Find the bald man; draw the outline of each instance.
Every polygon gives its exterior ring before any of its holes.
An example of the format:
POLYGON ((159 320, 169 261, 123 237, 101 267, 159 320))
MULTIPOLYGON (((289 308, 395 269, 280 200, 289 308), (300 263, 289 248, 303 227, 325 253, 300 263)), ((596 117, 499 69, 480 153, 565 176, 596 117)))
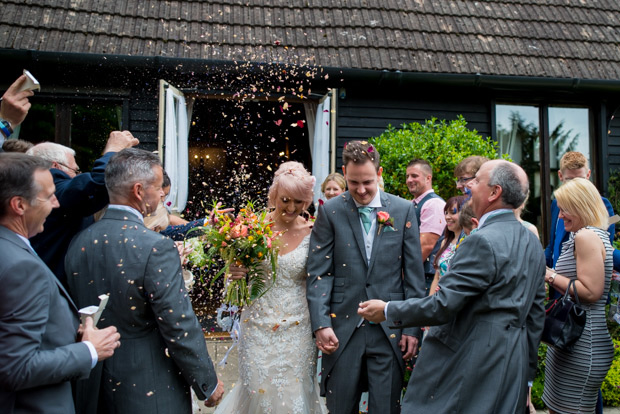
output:
POLYGON ((485 162, 468 185, 472 195, 472 206, 480 222, 477 232, 467 237, 460 245, 452 260, 449 272, 440 279, 438 292, 426 298, 385 303, 376 299, 361 303, 358 313, 366 319, 375 322, 386 320, 394 327, 432 326, 426 337, 403 401, 402 413, 519 413, 525 412, 528 396, 528 382, 534 379, 537 361, 537 351, 544 323, 544 287, 545 259, 537 238, 516 220, 514 210, 525 201, 529 186, 525 172, 518 165, 502 160, 485 162))

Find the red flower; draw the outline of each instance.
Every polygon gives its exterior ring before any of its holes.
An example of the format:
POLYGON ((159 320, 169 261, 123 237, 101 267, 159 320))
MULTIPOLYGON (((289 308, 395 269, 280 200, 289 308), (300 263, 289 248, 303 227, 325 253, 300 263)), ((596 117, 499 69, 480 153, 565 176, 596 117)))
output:
POLYGON ((390 220, 390 213, 389 213, 386 211, 377 211, 377 220, 379 223, 380 224, 387 224, 390 226, 391 224, 392 223, 388 224, 388 220, 390 220))

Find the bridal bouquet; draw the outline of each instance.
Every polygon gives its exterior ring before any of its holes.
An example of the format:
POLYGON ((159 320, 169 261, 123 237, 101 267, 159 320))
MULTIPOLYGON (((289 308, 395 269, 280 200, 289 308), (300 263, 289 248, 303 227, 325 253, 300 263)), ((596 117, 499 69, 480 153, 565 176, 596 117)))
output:
POLYGON ((249 269, 247 278, 227 281, 224 302, 232 306, 242 307, 251 303, 263 295, 275 281, 278 252, 277 244, 275 238, 280 234, 272 230, 273 222, 267 219, 267 210, 257 210, 252 202, 248 202, 240 211, 236 218, 220 211, 220 205, 215 205, 208 224, 200 229, 201 235, 188 241, 192 246, 194 251, 189 257, 190 262, 196 266, 223 265, 212 281, 217 280, 222 274, 226 275, 232 263, 249 269), (260 265, 263 261, 267 261, 269 266, 260 265), (273 283, 267 284, 270 278, 273 283))

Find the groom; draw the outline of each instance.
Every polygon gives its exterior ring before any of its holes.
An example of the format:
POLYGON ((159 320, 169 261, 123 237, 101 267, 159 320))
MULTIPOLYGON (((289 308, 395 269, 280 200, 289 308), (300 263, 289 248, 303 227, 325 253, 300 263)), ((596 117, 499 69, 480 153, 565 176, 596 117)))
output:
POLYGON ((413 203, 378 190, 378 180, 382 173, 379 152, 368 142, 353 141, 348 143, 343 150, 343 170, 349 191, 319 206, 311 237, 308 261, 307 297, 312 326, 318 348, 323 351, 321 381, 321 395, 326 396, 328 408, 331 414, 357 413, 361 392, 369 390, 369 413, 399 413, 404 373, 404 361, 413 358, 418 343, 419 329, 390 330, 386 324, 372 324, 356 315, 358 304, 370 298, 382 298, 392 300, 421 297, 424 293, 424 278, 417 222, 413 203))

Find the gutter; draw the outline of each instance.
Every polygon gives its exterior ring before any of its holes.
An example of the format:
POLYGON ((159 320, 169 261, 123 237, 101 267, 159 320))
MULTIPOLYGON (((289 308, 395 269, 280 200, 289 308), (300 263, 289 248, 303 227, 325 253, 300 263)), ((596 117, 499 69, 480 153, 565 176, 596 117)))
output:
MULTIPOLYGON (((340 87, 353 84, 405 87, 434 85, 444 87, 457 87, 520 91, 532 89, 539 91, 544 90, 556 92, 611 94, 620 93, 620 80, 537 77, 500 75, 433 73, 344 68, 322 67, 320 73, 329 75, 328 80, 317 79, 316 83, 324 83, 326 87, 340 87)), ((85 66, 108 72, 112 68, 128 71, 141 70, 185 74, 193 72, 204 73, 212 72, 212 68, 234 71, 240 64, 232 61, 195 59, 160 56, 140 56, 34 51, 30 50, 0 49, 0 61, 14 65, 29 66, 40 66, 40 72, 47 71, 48 67, 69 66, 85 66)), ((243 62, 243 67, 249 70, 261 70, 261 68, 279 66, 285 68, 291 65, 253 62, 243 62)))

